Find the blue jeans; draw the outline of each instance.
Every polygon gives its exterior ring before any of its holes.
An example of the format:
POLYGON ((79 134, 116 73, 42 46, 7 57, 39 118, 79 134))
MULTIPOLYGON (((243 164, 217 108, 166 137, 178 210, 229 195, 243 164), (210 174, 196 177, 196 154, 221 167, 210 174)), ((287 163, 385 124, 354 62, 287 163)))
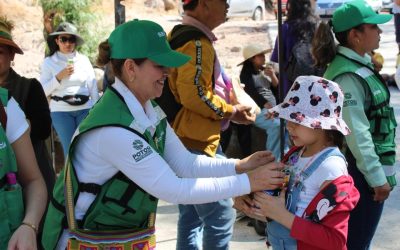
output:
POLYGON ((61 142, 63 148, 64 156, 65 157, 67 156, 72 137, 75 131, 79 125, 82 120, 87 116, 89 109, 83 109, 83 110, 63 112, 51 112, 51 115, 53 126, 55 129, 61 142))
MULTIPOLYGON (((263 108, 260 113, 256 116, 255 125, 260 128, 265 130, 267 134, 266 149, 271 151, 275 157, 276 161, 279 161, 281 156, 280 149, 281 145, 280 138, 280 119, 267 119, 266 120, 265 115, 268 111, 267 109, 263 108)), ((289 150, 288 143, 288 136, 286 132, 285 134, 285 139, 284 152, 287 152, 289 150)))
MULTIPOLYGON (((229 242, 232 236, 233 230, 233 226, 236 216, 236 212, 232 207, 233 203, 232 199, 226 199, 211 203, 192 205, 179 205, 178 233, 176 250, 194 250, 201 249, 200 245, 205 250, 211 250, 216 249, 221 250, 225 250, 229 249, 229 242)), ((223 157, 218 151, 216 158, 223 157)), ((191 151, 192 153, 203 154, 203 153, 191 151)))

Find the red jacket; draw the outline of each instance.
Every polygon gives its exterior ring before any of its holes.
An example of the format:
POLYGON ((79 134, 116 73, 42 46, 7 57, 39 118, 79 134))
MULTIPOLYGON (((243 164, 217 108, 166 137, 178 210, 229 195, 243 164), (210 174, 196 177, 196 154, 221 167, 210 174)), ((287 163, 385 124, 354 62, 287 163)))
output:
POLYGON ((359 192, 355 187, 351 176, 341 176, 334 180, 316 195, 307 208, 302 218, 296 216, 290 233, 291 237, 297 240, 297 246, 298 250, 347 250, 346 244, 348 229, 348 223, 350 212, 356 205, 359 199, 359 192))

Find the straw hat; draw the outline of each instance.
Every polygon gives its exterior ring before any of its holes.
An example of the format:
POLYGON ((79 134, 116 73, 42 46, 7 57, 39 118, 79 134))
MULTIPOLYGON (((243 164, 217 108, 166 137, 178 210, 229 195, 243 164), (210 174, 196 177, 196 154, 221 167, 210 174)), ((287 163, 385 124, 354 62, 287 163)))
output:
POLYGON ((236 66, 238 66, 242 65, 245 61, 251 58, 256 55, 260 54, 264 54, 268 53, 272 51, 271 49, 264 49, 266 48, 259 46, 261 45, 253 44, 249 44, 243 48, 243 56, 244 60, 240 63, 236 66))
POLYGON ((23 54, 23 52, 19 46, 13 41, 12 37, 11 32, 14 27, 14 25, 9 21, 5 18, 3 17, 1 18, 0 19, 0 44, 9 46, 13 49, 15 53, 22 54, 23 54))
POLYGON ((299 76, 293 84, 282 103, 268 110, 272 114, 277 117, 314 129, 337 130, 341 132, 344 136, 350 134, 350 130, 342 118, 342 110, 344 97, 341 89, 337 83, 317 76, 299 76))

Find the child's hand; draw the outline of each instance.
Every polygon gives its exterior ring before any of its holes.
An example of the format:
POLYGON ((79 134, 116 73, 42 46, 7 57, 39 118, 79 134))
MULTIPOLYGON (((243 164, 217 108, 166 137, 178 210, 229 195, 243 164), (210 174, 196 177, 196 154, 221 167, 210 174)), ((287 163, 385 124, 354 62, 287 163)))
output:
POLYGON ((265 192, 258 192, 254 194, 253 199, 255 207, 253 208, 253 212, 258 215, 270 218, 276 220, 277 214, 282 210, 286 210, 285 205, 285 192, 286 191, 282 190, 280 195, 276 197, 277 196, 273 196, 263 193, 265 192))
POLYGON ((272 77, 275 73, 275 71, 272 64, 268 64, 264 69, 264 74, 270 77, 272 77))
POLYGON ((239 173, 244 173, 248 171, 252 170, 258 167, 274 161, 275 159, 273 155, 270 151, 258 151, 245 158, 238 161, 236 165, 236 172, 239 173))
POLYGON ((252 210, 251 209, 254 205, 252 198, 251 199, 250 195, 242 195, 244 196, 234 197, 233 200, 234 201, 233 208, 234 208, 241 211, 247 215, 249 215, 250 214, 252 210))

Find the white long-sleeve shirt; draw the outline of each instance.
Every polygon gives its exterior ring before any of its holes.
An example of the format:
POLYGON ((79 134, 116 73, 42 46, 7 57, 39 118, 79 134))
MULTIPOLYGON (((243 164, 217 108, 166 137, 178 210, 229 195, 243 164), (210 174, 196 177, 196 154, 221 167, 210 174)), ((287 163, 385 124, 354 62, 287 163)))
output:
POLYGON ((76 51, 70 54, 64 54, 58 51, 51 56, 44 59, 41 70, 40 81, 47 97, 56 96, 62 97, 66 95, 74 95, 78 94, 83 95, 90 96, 90 100, 83 105, 75 106, 69 104, 63 101, 50 100, 50 109, 52 112, 61 111, 73 111, 91 108, 95 102, 99 99, 97 84, 93 68, 88 58, 76 51), (56 75, 66 67, 68 63, 68 59, 73 59, 74 73, 70 76, 61 80, 60 82, 56 79, 56 75))
MULTIPOLYGON (((166 140, 164 158, 154 151, 143 159, 137 161, 132 157, 139 151, 132 146, 133 142, 141 141, 144 148, 148 146, 147 142, 137 135, 125 129, 117 127, 107 127, 96 129, 83 135, 76 146, 74 164, 80 182, 103 184, 119 171, 123 173, 141 187, 155 197, 172 203, 187 204, 206 203, 230 197, 239 196, 250 192, 250 185, 247 174, 236 175, 235 168, 236 159, 217 159, 191 154, 184 146, 168 124, 166 132, 166 140), (209 177, 224 177, 222 178, 207 178, 209 177)), ((157 123, 157 114, 150 102, 146 103, 144 110, 136 98, 118 78, 113 86, 123 97, 136 121, 142 129, 154 131, 157 123)), ((95 196, 89 193, 81 193, 77 201, 76 210, 77 218, 82 218, 95 196)))
MULTIPOLYGON (((137 161, 132 156, 139 151, 133 147, 133 142, 141 141, 144 149, 149 144, 137 135, 125 129, 117 127, 106 127, 95 129, 81 136, 76 146, 73 162, 78 179, 84 183, 94 183, 102 185, 119 171, 122 172, 144 190, 157 198, 176 204, 195 204, 206 203, 251 193, 250 183, 247 174, 236 175, 235 164, 237 160, 233 159, 218 159, 190 153, 184 146, 169 125, 167 125, 164 158, 153 150, 151 154, 137 161)), ((154 132, 158 121, 157 113, 148 100, 144 109, 136 98, 117 77, 113 86, 124 99, 130 111, 135 118, 136 128, 140 133, 147 129, 154 132)), ((95 197, 92 193, 80 193, 75 208, 76 219, 82 219, 95 197)), ((56 249, 65 249, 68 234, 65 229, 56 249)))

